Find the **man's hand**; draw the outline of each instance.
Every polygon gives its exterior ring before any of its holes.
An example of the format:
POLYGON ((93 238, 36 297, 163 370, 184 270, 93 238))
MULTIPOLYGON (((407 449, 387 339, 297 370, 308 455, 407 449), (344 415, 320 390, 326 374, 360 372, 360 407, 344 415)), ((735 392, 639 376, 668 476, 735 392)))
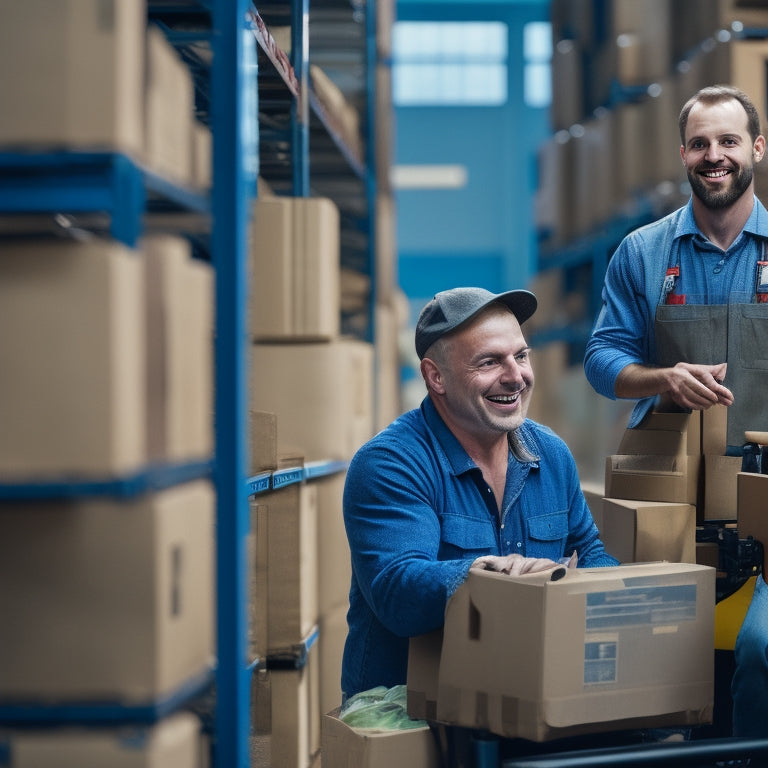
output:
POLYGON ((672 367, 659 368, 629 363, 618 375, 615 385, 615 393, 617 397, 635 399, 659 395, 685 409, 696 410, 704 410, 716 404, 730 406, 733 402, 733 393, 722 384, 726 374, 727 363, 712 365, 698 365, 681 362, 672 367))
POLYGON ((699 410, 704 410, 716 404, 730 406, 733 402, 733 395, 729 389, 722 385, 726 373, 727 363, 715 365, 697 365, 680 362, 670 369, 667 376, 669 387, 665 395, 678 405, 686 409, 699 410))
POLYGON ((549 571, 563 567, 563 565, 549 559, 525 557, 517 553, 505 556, 495 556, 491 555, 479 557, 472 563, 471 568, 476 568, 482 570, 493 571, 515 576, 519 575, 549 571))

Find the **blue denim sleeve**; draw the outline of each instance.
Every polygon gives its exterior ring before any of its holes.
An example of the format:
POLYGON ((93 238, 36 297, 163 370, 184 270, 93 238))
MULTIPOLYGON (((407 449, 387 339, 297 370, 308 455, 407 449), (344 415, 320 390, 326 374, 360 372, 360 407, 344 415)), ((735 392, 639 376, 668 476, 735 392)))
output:
POLYGON ((348 468, 344 494, 344 519, 351 552, 353 573, 362 594, 377 619, 391 632, 404 638, 431 631, 443 625, 446 601, 465 579, 473 559, 438 560, 441 537, 440 521, 436 510, 441 508, 440 470, 426 455, 409 451, 407 446, 397 446, 373 441, 359 451, 348 468))
POLYGON ((596 392, 610 399, 615 399, 615 381, 621 370, 629 364, 636 363, 646 364, 650 362, 649 340, 652 335, 652 325, 656 307, 650 307, 646 296, 645 273, 643 266, 643 237, 636 232, 622 241, 608 264, 602 292, 602 305, 586 347, 584 365, 586 377, 596 392))

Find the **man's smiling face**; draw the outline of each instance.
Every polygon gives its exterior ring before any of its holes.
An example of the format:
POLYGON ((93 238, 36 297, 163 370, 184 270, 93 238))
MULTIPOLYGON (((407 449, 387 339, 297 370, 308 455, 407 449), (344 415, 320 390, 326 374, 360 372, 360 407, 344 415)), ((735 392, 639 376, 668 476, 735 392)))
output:
POLYGON ((727 208, 737 201, 749 188, 752 183, 755 147, 749 134, 747 113, 735 98, 713 104, 696 103, 691 110, 686 127, 686 143, 681 149, 681 154, 693 193, 706 207, 715 210, 727 208))

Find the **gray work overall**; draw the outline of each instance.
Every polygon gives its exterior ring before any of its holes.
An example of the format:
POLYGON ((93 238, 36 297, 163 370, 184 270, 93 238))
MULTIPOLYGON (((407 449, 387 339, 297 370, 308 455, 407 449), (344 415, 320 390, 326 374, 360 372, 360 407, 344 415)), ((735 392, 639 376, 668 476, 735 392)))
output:
MULTIPOLYGON (((745 443, 744 430, 768 431, 768 303, 758 303, 767 270, 760 270, 760 262, 755 265, 756 291, 751 295, 731 293, 728 304, 666 304, 670 291, 670 282, 665 282, 657 309, 654 327, 658 365, 669 368, 680 362, 711 365, 727 362, 727 372, 723 384, 731 390, 735 401, 728 411, 727 430, 727 446, 740 448, 745 443)), ((679 269, 679 249, 678 254, 672 257, 670 267, 679 269)), ((761 262, 768 260, 764 241, 761 262)), ((667 281, 672 270, 667 270, 667 281)))

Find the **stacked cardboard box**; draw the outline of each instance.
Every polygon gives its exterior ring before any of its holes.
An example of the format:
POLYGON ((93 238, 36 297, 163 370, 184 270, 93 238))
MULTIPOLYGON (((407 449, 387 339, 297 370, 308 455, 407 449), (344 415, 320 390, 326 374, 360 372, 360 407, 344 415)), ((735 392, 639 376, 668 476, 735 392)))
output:
POLYGON ((102 726, 89 728, 72 726, 55 729, 8 729, 0 732, 0 742, 10 755, 12 768, 101 768, 105 766, 124 768, 144 768, 151 765, 163 766, 163 768, 205 768, 209 763, 207 756, 201 749, 200 724, 196 717, 188 713, 179 713, 153 725, 102 726))
POLYGON ((0 66, 15 76, 2 79, 0 91, 5 117, 0 125, 0 145, 35 150, 66 149, 121 152, 173 181, 186 185, 193 183, 194 86, 189 71, 158 27, 147 27, 147 3, 133 0, 64 0, 53 5, 43 0, 34 0, 5 7, 0 39, 0 66))

